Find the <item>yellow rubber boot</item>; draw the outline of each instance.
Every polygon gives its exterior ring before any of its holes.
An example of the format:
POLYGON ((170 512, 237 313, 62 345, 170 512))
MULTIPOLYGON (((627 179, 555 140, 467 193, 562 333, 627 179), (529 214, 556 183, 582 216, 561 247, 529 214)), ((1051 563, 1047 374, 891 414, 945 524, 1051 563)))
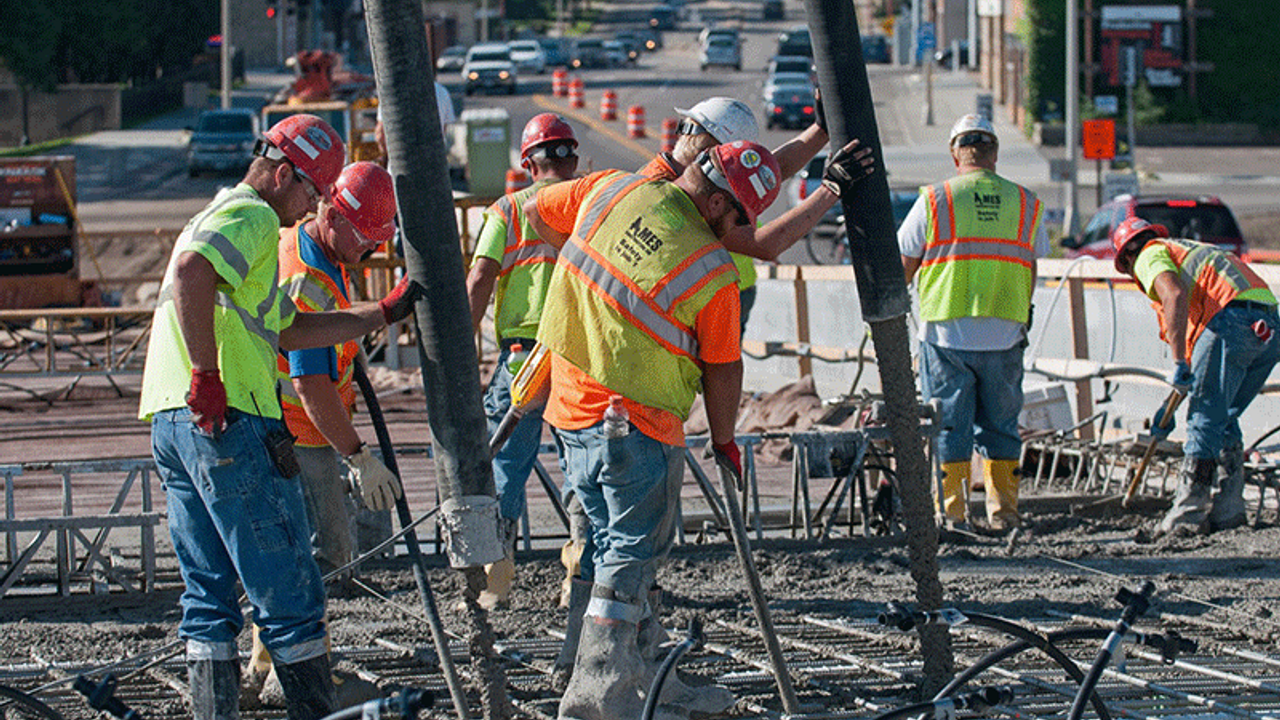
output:
POLYGON ((255 623, 252 627, 252 650, 250 656, 248 669, 250 674, 265 677, 270 671, 272 667, 272 661, 270 656, 259 636, 259 628, 255 623))
POLYGON ((986 500, 985 505, 988 522, 994 530, 1009 530, 1020 526, 1021 522, 1018 510, 1018 498, 1020 477, 1018 460, 984 460, 984 470, 986 477, 986 500))
POLYGON ((569 539, 561 548, 560 559, 566 571, 562 586, 560 598, 560 607, 567 608, 571 605, 570 599, 572 594, 573 580, 580 577, 581 559, 585 546, 584 542, 574 539, 569 539))
POLYGON ((499 606, 506 607, 509 603, 510 594, 514 577, 514 563, 512 558, 504 558, 496 562, 485 566, 487 582, 485 590, 481 592, 477 601, 479 605, 486 610, 491 611, 499 606))
POLYGON ((946 462, 941 464, 942 479, 942 497, 939 501, 940 509, 945 515, 948 521, 956 523, 962 523, 966 521, 968 483, 970 475, 970 463, 967 459, 963 461, 946 462))

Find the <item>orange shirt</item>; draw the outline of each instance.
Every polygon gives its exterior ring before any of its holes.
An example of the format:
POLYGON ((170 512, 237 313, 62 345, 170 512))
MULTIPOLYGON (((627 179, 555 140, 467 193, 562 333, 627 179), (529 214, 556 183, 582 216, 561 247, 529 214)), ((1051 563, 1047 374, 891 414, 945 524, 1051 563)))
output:
MULTIPOLYGON (((571 430, 587 428, 600 422, 614 392, 562 357, 553 354, 550 397, 542 418, 556 428, 571 430)), ((699 359, 704 363, 721 364, 735 362, 741 358, 739 293, 736 284, 721 289, 698 314, 693 329, 699 345, 699 359)), ((600 177, 600 172, 579 179, 550 186, 537 193, 537 206, 542 220, 559 232, 571 232, 582 201, 600 177)), ((679 417, 668 412, 623 399, 632 423, 647 436, 668 445, 684 445, 683 425, 679 417)))
POLYGON ((639 174, 649 177, 668 180, 673 180, 680 176, 680 172, 677 172, 673 164, 674 160, 666 153, 659 153, 655 158, 639 170, 639 174))

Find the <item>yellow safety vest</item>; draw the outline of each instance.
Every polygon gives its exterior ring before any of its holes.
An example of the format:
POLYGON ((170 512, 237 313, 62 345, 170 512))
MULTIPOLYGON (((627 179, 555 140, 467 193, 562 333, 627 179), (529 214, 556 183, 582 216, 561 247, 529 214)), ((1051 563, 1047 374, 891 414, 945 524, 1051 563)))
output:
POLYGON ((546 289, 557 254, 556 249, 536 236, 524 215, 522 204, 550 182, 544 180, 509 195, 504 195, 486 210, 486 214, 493 214, 505 223, 506 240, 495 290, 495 331, 500 340, 512 337, 530 338, 536 335, 538 323, 542 315, 546 289))
POLYGON ((683 190, 668 182, 621 172, 603 173, 580 207, 571 237, 561 250, 550 287, 538 339, 601 384, 635 402, 685 418, 701 386, 702 371, 694 326, 697 316, 720 290, 738 282, 732 259, 683 190))
POLYGON ((920 266, 918 282, 922 320, 936 322, 965 317, 994 317, 1021 323, 1026 322, 1035 279, 1032 270, 1035 259, 1034 242, 1041 219, 1042 205, 1032 192, 989 171, 979 170, 920 190, 927 200, 926 243, 920 266))
MULTIPOLYGON (((281 232, 279 276, 281 291, 292 299, 299 312, 319 312, 348 309, 351 303, 329 274, 306 263, 299 249, 299 225, 281 232)), ((281 402, 286 424, 300 446, 317 447, 327 446, 328 442, 308 415, 290 377, 289 359, 282 353, 277 355, 280 374, 281 402)), ((355 390, 353 386, 354 362, 359 352, 359 341, 352 340, 335 346, 338 379, 335 383, 342 404, 351 414, 355 404, 355 390)), ((339 266, 344 285, 348 282, 346 268, 339 266)))

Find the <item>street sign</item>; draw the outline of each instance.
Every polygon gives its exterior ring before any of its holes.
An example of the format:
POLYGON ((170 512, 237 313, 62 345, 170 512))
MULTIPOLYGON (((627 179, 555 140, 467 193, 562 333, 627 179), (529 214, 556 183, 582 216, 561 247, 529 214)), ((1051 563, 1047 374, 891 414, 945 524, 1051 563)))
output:
POLYGON ((1095 119, 1082 122, 1083 157, 1087 159, 1100 160, 1108 160, 1115 157, 1115 121, 1111 119, 1095 119))
POLYGON ((1118 96, 1114 95, 1098 95, 1093 98, 1093 103, 1096 110, 1101 113, 1112 115, 1118 114, 1119 104, 1118 96))
POLYGON ((977 7, 977 15, 984 17, 997 17, 1003 15, 1003 4, 1002 0, 978 0, 977 7))
POLYGON ((936 39, 935 24, 928 22, 922 22, 919 31, 919 35, 917 45, 923 51, 933 50, 936 46, 936 39))
POLYGON ((1050 182, 1067 182, 1072 179, 1073 171, 1073 166, 1071 160, 1066 158, 1059 159, 1050 159, 1049 166, 1050 182))

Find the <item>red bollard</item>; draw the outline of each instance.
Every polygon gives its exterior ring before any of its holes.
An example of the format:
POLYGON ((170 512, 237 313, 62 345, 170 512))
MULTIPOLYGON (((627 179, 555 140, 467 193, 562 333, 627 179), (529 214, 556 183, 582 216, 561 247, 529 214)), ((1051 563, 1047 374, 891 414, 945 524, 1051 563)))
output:
POLYGON ((581 108, 585 107, 585 103, 584 82, 578 77, 574 77, 569 81, 568 91, 569 103, 572 108, 581 108))
POLYGON ((645 119, 645 112, 643 106, 636 105, 629 107, 627 123, 629 138, 642 138, 646 137, 645 119))
POLYGON ((522 169, 510 169, 506 172, 505 187, 505 194, 511 194, 531 185, 531 180, 527 172, 522 169))
POLYGON ((552 88, 553 96, 560 97, 566 97, 568 93, 568 71, 564 68, 556 68, 552 74, 552 88))
POLYGON ((600 119, 606 121, 612 121, 617 119, 617 98, 616 93, 612 90, 604 90, 601 97, 600 106, 600 119))
POLYGON ((670 152, 674 150, 678 135, 678 127, 679 123, 678 119, 669 117, 662 120, 661 141, 661 150, 664 152, 670 152))

